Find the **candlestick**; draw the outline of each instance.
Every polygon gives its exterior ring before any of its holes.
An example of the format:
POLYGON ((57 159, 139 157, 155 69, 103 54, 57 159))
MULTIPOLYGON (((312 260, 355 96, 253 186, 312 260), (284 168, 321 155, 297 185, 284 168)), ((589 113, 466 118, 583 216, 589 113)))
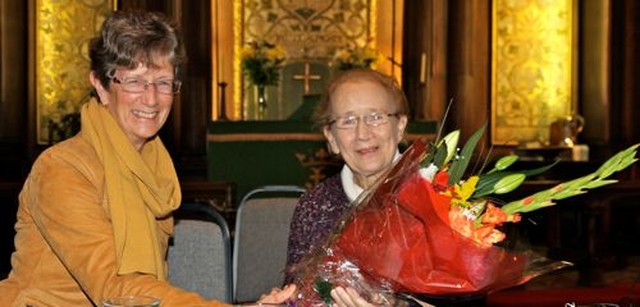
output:
POLYGON ((220 95, 219 104, 219 113, 218 120, 224 121, 229 119, 228 118, 226 114, 226 96, 225 91, 227 84, 227 83, 223 81, 218 83, 220 95))

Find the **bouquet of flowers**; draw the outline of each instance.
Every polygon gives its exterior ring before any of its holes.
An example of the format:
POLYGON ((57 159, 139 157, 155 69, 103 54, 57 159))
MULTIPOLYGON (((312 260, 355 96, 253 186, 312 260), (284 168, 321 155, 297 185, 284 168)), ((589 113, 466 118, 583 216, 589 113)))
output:
POLYGON ((340 70, 347 70, 357 68, 375 68, 375 65, 379 57, 378 52, 367 44, 368 45, 360 46, 350 47, 337 50, 334 56, 334 60, 336 67, 340 70))
POLYGON ((241 58, 241 66, 242 70, 249 79, 250 82, 255 85, 277 85, 281 68, 286 58, 286 53, 283 48, 265 40, 251 41, 242 49, 241 58))
POLYGON ((317 306, 331 303, 329 292, 333 286, 348 286, 357 289, 366 299, 379 301, 380 295, 399 293, 432 296, 461 295, 484 293, 524 283, 536 276, 572 264, 561 261, 552 261, 533 254, 529 249, 519 250, 505 247, 501 243, 506 237, 498 228, 506 222, 519 222, 521 214, 554 205, 554 201, 585 193, 587 190, 618 182, 607 177, 635 163, 637 144, 611 157, 595 172, 518 200, 501 205, 491 195, 507 193, 517 188, 527 177, 546 171, 550 166, 524 171, 512 171, 508 169, 517 159, 516 155, 500 158, 492 169, 465 177, 466 170, 476 146, 485 129, 486 124, 472 136, 461 150, 457 147, 460 131, 454 131, 430 146, 419 140, 413 143, 394 166, 374 187, 359 198, 356 205, 340 220, 338 227, 325 244, 316 248, 315 252, 293 269, 298 271, 295 282, 300 288, 296 304, 302 306, 317 306))

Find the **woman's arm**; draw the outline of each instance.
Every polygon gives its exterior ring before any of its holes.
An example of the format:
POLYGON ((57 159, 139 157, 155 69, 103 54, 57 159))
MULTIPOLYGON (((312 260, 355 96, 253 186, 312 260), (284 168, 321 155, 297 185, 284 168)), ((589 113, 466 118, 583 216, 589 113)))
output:
MULTIPOLYGON (((106 209, 102 167, 97 161, 82 155, 63 151, 55 153, 47 153, 37 161, 28 179, 20 199, 26 205, 43 239, 73 278, 94 303, 99 302, 102 298, 127 294, 141 294, 155 296, 162 299, 164 306, 199 306, 218 305, 216 302, 208 303, 196 294, 172 286, 165 282, 157 280, 155 276, 143 274, 118 275, 112 226, 106 209)), ((135 194, 130 198, 135 199, 135 194)))

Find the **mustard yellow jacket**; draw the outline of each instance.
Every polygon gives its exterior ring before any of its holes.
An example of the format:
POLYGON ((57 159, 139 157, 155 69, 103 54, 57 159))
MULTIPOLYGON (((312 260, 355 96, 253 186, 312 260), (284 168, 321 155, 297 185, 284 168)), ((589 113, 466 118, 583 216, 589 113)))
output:
MULTIPOLYGON (((117 275, 114 240, 104 182, 104 170, 93 148, 79 135, 45 150, 34 164, 19 197, 20 203, 17 216, 15 244, 16 250, 11 256, 12 270, 8 278, 0 282, 0 306, 60 306, 100 306, 101 298, 132 294, 142 294, 161 298, 163 307, 180 306, 227 306, 220 302, 206 301, 196 294, 177 288, 150 275, 138 274, 117 275)), ((166 254, 169 234, 158 230, 158 238, 166 254)), ((155 223, 172 223, 172 219, 168 218, 155 223)))

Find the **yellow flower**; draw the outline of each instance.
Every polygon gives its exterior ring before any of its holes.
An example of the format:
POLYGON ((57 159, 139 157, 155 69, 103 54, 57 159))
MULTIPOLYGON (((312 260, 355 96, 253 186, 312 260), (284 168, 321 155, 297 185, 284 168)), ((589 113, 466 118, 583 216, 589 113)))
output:
POLYGON ((475 191, 476 186, 479 180, 479 176, 471 176, 470 178, 461 184, 456 184, 452 187, 454 187, 454 196, 453 194, 452 204, 455 204, 461 207, 469 207, 468 199, 472 196, 475 191))
POLYGON ((377 50, 367 45, 363 46, 358 46, 340 49, 335 52, 334 56, 334 60, 336 67, 340 70, 346 70, 356 68, 375 68, 375 67, 380 56, 377 51, 377 50))
POLYGON ((242 59, 251 58, 255 57, 255 54, 254 49, 248 46, 247 46, 242 49, 241 57, 242 59))
POLYGON ((286 51, 281 47, 264 40, 250 42, 242 49, 241 56, 241 66, 243 71, 248 78, 250 82, 256 85, 277 85, 281 68, 286 58, 286 51))

